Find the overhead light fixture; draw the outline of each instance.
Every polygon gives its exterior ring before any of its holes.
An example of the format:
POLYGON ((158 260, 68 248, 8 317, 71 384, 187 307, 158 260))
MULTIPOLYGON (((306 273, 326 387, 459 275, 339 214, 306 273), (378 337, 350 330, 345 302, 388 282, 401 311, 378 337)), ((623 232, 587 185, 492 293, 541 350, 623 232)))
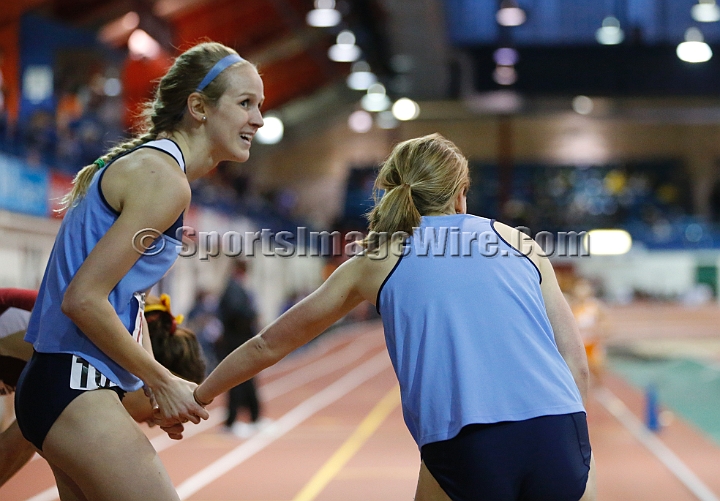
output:
POLYGON ((338 62, 353 62, 358 60, 361 55, 361 50, 355 43, 356 38, 352 31, 348 30, 343 30, 337 35, 336 44, 329 48, 328 55, 331 60, 338 62))
POLYGON ((136 58, 143 58, 154 59, 160 55, 162 49, 160 45, 156 40, 143 30, 139 29, 135 29, 130 36, 128 40, 128 48, 132 56, 136 58))
POLYGON ((353 132, 361 133, 365 133, 369 131, 372 127, 373 122, 372 115, 366 111, 362 110, 357 110, 350 115, 348 119, 348 125, 353 132))
POLYGON ((255 135, 255 139, 261 144, 276 144, 282 140, 284 133, 284 125, 281 119, 277 115, 271 114, 267 114, 263 117, 264 125, 258 129, 255 135))
POLYGON ((369 87, 366 95, 361 98, 361 105, 364 110, 370 112, 381 112, 390 108, 390 100, 386 94, 386 89, 382 84, 376 83, 369 87))
POLYGON ((500 85, 506 86, 513 85, 517 80, 517 73, 514 67, 510 66, 498 65, 493 73, 493 77, 494 81, 500 85))
POLYGON ((400 98, 392 105, 392 113, 395 118, 402 121, 408 121, 416 119, 420 113, 420 107, 416 102, 408 98, 400 98))
POLYGON ((709 45, 705 43, 702 33, 698 28, 692 27, 685 32, 685 41, 679 44, 676 51, 678 57, 683 61, 691 63, 698 63, 705 62, 711 59, 713 54, 709 45))
POLYGON ((354 90, 367 90, 369 87, 377 82, 377 76, 371 71, 370 66, 366 61, 358 61, 352 65, 352 69, 350 74, 347 79, 347 83, 348 87, 354 90))
POLYGON ((110 77, 105 80, 103 84, 103 91, 106 96, 113 97, 119 96, 122 90, 122 85, 120 81, 117 77, 110 77))
POLYGON ((496 19, 499 25, 509 27, 521 26, 526 20, 526 12, 519 7, 515 0, 502 0, 500 7, 496 14, 496 19))
POLYGON ((699 3, 695 5, 691 8, 691 14, 694 20, 698 22, 716 22, 720 20, 720 7, 718 7, 715 0, 699 0, 699 3))
POLYGON ((397 128, 399 124, 398 119, 394 116, 392 111, 387 110, 381 112, 376 115, 376 123, 379 128, 387 130, 397 128))
POLYGON ((589 231, 584 237, 583 242, 585 249, 588 250, 591 256, 602 255, 620 255, 628 253, 632 247, 632 237, 627 231, 618 229, 598 229, 589 231))
POLYGON ((594 102, 589 96, 579 95, 574 98, 572 102, 572 106, 574 111, 579 114, 584 115, 588 115, 593 111, 594 107, 594 102))
POLYGON ((138 12, 131 11, 124 15, 121 19, 121 23, 122 27, 128 30, 133 30, 138 27, 140 19, 138 12))
POLYGON ((596 39, 600 44, 607 45, 616 45, 621 43, 624 39, 624 33, 620 26, 620 23, 618 19, 612 16, 608 16, 603 20, 601 28, 596 31, 596 39))
POLYGON ((503 47, 496 50, 493 55, 494 60, 497 65, 506 66, 512 66, 516 64, 519 60, 519 55, 517 49, 507 47, 503 47))
POLYGON ((306 16, 306 21, 308 25, 315 27, 330 27, 337 26, 340 22, 342 17, 340 12, 335 9, 335 0, 315 0, 315 9, 311 10, 306 16))

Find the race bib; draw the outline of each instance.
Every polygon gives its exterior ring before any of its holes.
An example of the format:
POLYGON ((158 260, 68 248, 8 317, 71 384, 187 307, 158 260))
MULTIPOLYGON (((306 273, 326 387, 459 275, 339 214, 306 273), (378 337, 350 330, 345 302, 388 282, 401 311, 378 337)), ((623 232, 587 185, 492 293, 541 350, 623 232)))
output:
POLYGON ((72 360, 70 386, 71 389, 80 390, 92 390, 119 386, 106 377, 86 360, 73 354, 72 360))

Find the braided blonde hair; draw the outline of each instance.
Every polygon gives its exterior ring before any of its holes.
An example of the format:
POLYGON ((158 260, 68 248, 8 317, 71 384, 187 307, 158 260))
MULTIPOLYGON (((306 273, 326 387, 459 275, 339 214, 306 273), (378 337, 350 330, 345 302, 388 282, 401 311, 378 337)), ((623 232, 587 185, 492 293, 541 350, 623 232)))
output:
MULTIPOLYGON (((139 135, 117 145, 93 163, 82 168, 74 178, 72 189, 62 198, 59 212, 63 212, 77 203, 85 194, 96 172, 117 157, 145 143, 156 139, 160 133, 174 131, 182 121, 189 95, 194 92, 202 80, 218 61, 228 55, 237 53, 232 49, 216 42, 205 42, 194 46, 178 56, 170 69, 160 80, 153 100, 145 103, 141 116, 143 120, 139 135)), ((199 92, 209 104, 215 105, 226 90, 227 82, 223 72, 199 92)), ((235 64, 251 64, 244 60, 235 64)))

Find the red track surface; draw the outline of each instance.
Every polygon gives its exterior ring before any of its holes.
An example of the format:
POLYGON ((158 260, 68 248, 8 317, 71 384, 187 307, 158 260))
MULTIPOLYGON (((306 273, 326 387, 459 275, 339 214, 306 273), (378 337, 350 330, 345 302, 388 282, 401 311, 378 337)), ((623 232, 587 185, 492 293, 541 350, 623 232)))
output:
MULTIPOLYGON (((397 395, 395 376, 386 354, 380 324, 366 324, 337 330, 324 336, 305 349, 264 372, 259 378, 261 396, 264 400, 264 414, 273 420, 272 425, 245 441, 223 431, 221 424, 225 412, 220 401, 212 406, 210 422, 190 429, 185 439, 179 442, 167 441, 155 428, 147 430, 183 499, 210 501, 230 500, 239 501, 367 501, 412 500, 419 464, 419 453, 403 423, 397 395)), ((588 408, 591 437, 598 468, 600 501, 656 500, 680 501, 697 499, 675 475, 596 399, 592 399, 588 408)), ((684 423, 676 421, 658 437, 720 499, 720 449, 700 433, 684 423)), ((0 498, 4 501, 53 499, 54 480, 45 460, 35 459, 0 489, 0 498)), ((605 386, 638 416, 642 417, 642 396, 616 377, 608 376, 605 386)))

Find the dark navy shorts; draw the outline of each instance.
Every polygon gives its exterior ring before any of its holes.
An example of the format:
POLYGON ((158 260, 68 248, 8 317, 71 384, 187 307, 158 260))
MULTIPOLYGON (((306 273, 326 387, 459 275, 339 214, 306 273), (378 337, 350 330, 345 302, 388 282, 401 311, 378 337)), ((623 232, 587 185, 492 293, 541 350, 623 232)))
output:
POLYGON ((578 501, 585 492, 590 465, 591 451, 585 412, 571 414, 544 416, 521 421, 466 425, 457 436, 449 440, 430 443, 421 448, 422 460, 443 489, 453 501, 578 501))
POLYGON ((125 394, 123 390, 109 381, 85 360, 72 354, 58 353, 43 353, 35 352, 19 377, 15 398, 15 410, 18 424, 23 436, 39 450, 52 426, 63 411, 73 400, 87 391, 98 389, 109 389, 115 391, 122 400, 125 394))

